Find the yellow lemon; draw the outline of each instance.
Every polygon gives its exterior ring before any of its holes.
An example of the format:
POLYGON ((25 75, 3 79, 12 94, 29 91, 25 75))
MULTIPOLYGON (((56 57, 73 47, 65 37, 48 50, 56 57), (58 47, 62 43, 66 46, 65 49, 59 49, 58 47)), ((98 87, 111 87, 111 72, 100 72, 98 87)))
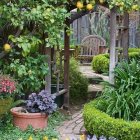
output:
POLYGON ((80 135, 80 140, 85 140, 85 135, 83 134, 84 135, 80 135))
POLYGON ((48 140, 48 138, 49 137, 45 136, 44 135, 43 140, 48 140))
POLYGON ((132 10, 138 10, 138 5, 137 4, 132 6, 132 10))
POLYGON ((93 5, 91 4, 87 4, 87 6, 86 7, 88 11, 89 9, 89 11, 93 9, 93 5))
POLYGON ((124 6, 124 2, 121 2, 120 5, 121 6, 123 7, 124 6))
POLYGON ((83 7, 83 3, 79 1, 78 1, 76 6, 77 6, 78 9, 82 9, 83 7))
POLYGON ((5 44, 3 47, 5 52, 9 52, 11 50, 11 46, 9 44, 5 44))
POLYGON ((102 5, 104 2, 104 0, 99 0, 102 5))
POLYGON ((28 140, 32 140, 34 139, 30 136, 28 140))

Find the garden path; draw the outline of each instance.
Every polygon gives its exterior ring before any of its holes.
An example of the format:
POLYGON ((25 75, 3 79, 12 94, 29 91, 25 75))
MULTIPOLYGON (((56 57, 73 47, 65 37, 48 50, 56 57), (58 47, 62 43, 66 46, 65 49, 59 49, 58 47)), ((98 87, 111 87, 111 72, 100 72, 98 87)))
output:
POLYGON ((83 66, 80 66, 79 69, 80 71, 85 77, 90 78, 101 78, 105 81, 109 81, 109 77, 107 76, 101 75, 103 74, 98 74, 93 71, 91 66, 85 66, 87 65, 83 66))
MULTIPOLYGON (((74 115, 71 115, 70 119, 63 122, 57 129, 60 134, 61 138, 61 140, 81 140, 80 137, 82 134, 86 134, 86 129, 84 127, 84 123, 82 115, 82 111, 83 105, 81 105, 80 109, 76 111, 73 113, 72 114, 74 115)), ((92 78, 94 79, 99 78, 103 79, 105 81, 109 81, 109 77, 108 76, 104 76, 100 74, 96 74, 92 69, 91 66, 80 66, 79 70, 83 75, 89 79, 92 78)), ((91 83, 88 88, 88 93, 91 94, 92 92, 92 97, 88 99, 94 98, 97 93, 98 92, 102 91, 102 85, 98 84, 91 83)), ((90 139, 93 140, 97 140, 95 136, 94 138, 90 139)), ((102 138, 101 138, 100 140, 106 140, 102 138)))
POLYGON ((79 140, 81 134, 84 134, 86 131, 84 127, 84 122, 82 116, 82 110, 79 111, 75 113, 71 116, 71 119, 64 121, 62 125, 58 127, 57 131, 58 130, 59 131, 61 138, 61 140, 79 140))

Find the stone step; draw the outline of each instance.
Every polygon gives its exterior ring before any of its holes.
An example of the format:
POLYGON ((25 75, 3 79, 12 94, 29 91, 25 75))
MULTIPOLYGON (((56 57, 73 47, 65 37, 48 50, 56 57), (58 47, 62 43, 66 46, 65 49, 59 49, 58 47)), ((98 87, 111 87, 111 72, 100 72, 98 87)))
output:
POLYGON ((92 99, 96 98, 99 94, 101 94, 103 89, 103 85, 99 84, 90 84, 88 87, 88 99, 92 99))

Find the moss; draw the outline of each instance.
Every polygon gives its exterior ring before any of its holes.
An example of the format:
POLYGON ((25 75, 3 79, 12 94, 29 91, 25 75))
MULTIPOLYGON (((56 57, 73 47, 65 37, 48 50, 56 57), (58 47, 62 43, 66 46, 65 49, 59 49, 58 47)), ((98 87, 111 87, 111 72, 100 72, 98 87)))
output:
POLYGON ((88 131, 92 134, 96 134, 98 136, 105 135, 103 136, 110 137, 114 137, 118 139, 119 140, 140 140, 140 122, 134 121, 125 121, 121 119, 116 119, 111 117, 105 113, 97 109, 96 105, 98 101, 99 100, 95 100, 85 105, 84 108, 83 115, 84 119, 84 123, 87 131, 88 131))

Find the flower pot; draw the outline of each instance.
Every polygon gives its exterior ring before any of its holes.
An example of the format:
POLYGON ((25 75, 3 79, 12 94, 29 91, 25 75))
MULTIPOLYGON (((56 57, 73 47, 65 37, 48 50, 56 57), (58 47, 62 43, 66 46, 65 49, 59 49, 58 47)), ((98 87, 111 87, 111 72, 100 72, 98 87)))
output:
POLYGON ((35 129, 43 129, 47 126, 48 116, 48 115, 40 113, 26 113, 21 110, 25 110, 21 107, 16 107, 14 108, 13 108, 10 110, 13 116, 13 122, 14 126, 16 126, 20 128, 21 130, 25 130, 29 127, 27 126, 31 126, 35 129))
POLYGON ((0 99, 0 117, 10 110, 11 106, 12 106, 13 100, 12 98, 8 98, 4 99, 0 99))

